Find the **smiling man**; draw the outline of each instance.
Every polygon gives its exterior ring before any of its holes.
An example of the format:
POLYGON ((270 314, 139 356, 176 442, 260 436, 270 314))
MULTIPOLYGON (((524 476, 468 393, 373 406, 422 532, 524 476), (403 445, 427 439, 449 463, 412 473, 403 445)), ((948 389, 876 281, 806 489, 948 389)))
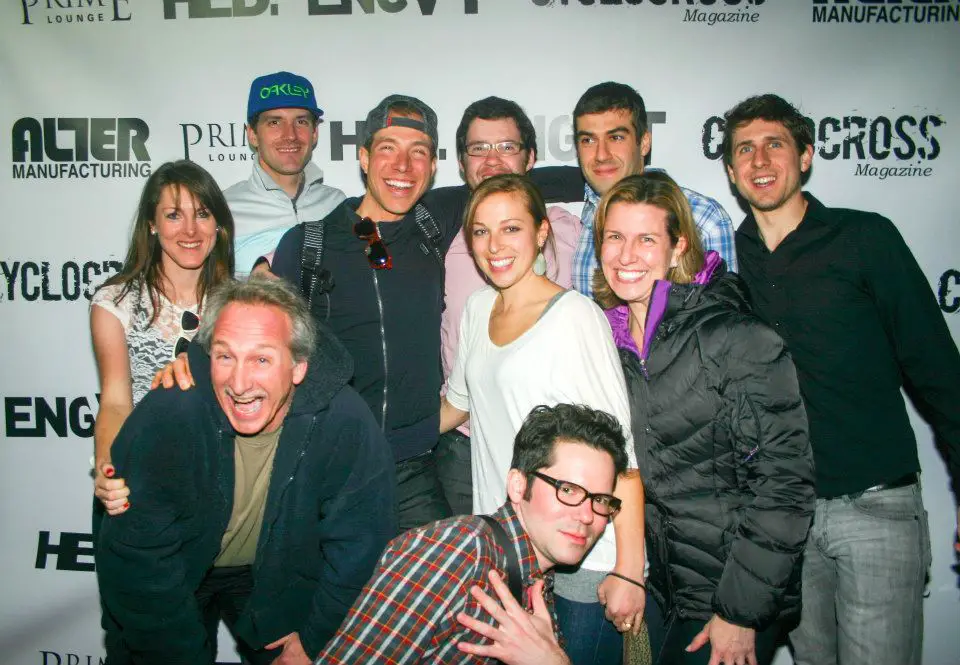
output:
MULTIPOLYGON (((573 283, 576 290, 592 296, 592 279, 598 264, 594 243, 593 220, 599 198, 624 177, 643 174, 652 143, 644 100, 636 90, 622 83, 604 82, 591 87, 579 99, 574 109, 574 138, 580 167, 586 182, 584 189, 584 206, 581 217, 582 228, 573 261, 573 283)), ((737 270, 733 236, 734 230, 730 217, 717 201, 692 190, 681 188, 692 209, 694 220, 704 249, 717 251, 732 271, 737 270)))
POLYGON ((393 665, 484 663, 570 665, 558 643, 551 585, 553 567, 579 563, 619 509, 619 500, 613 496, 617 478, 627 467, 626 443, 620 425, 612 416, 580 405, 561 404, 553 407, 539 406, 530 412, 516 436, 507 483, 507 501, 492 517, 495 525, 478 516, 463 516, 437 522, 407 533, 391 542, 381 558, 376 571, 335 636, 317 659, 317 665, 353 665, 360 662, 393 665), (491 575, 504 576, 540 628, 537 632, 514 633, 502 610, 485 601, 477 589, 490 591, 491 575))
POLYGON ((310 295, 315 316, 327 323, 353 357, 356 369, 351 382, 370 407, 392 448, 397 465, 397 505, 400 529, 409 529, 452 514, 439 482, 434 456, 439 431, 440 353, 440 319, 443 302, 443 257, 460 225, 459 216, 432 204, 429 211, 420 201, 431 185, 437 163, 437 116, 423 101, 406 95, 389 95, 368 113, 358 157, 366 185, 363 198, 348 198, 321 222, 297 225, 281 239, 270 270, 310 295), (303 266, 312 246, 304 241, 319 236, 323 239, 312 247, 318 257, 307 277, 303 266))
POLYGON ((128 418, 115 441, 113 462, 137 497, 137 510, 103 519, 96 565, 107 630, 107 663, 210 665, 215 660, 217 623, 222 617, 237 640, 238 652, 252 665, 308 665, 333 634, 372 571, 380 551, 396 530, 393 508, 394 470, 390 452, 366 405, 347 383, 352 371, 351 358, 335 338, 315 326, 305 302, 280 280, 255 277, 246 282, 229 282, 207 296, 197 345, 190 347, 190 365, 197 387, 190 391, 168 390, 150 392, 128 418))
POLYGON ((744 100, 725 114, 723 157, 727 175, 751 210, 736 232, 737 251, 756 314, 782 335, 795 364, 809 422, 818 499, 802 565, 802 611, 799 627, 790 634, 797 665, 834 665, 838 663, 904 664, 921 662, 924 590, 931 559, 930 539, 920 484, 917 444, 900 389, 905 387, 946 452, 955 487, 960 488, 960 356, 925 275, 892 221, 874 213, 826 206, 803 188, 814 158, 814 138, 806 117, 778 95, 766 94, 744 100))
POLYGON ((247 141, 255 157, 251 177, 226 189, 224 194, 235 220, 235 253, 237 275, 242 276, 250 272, 260 256, 271 256, 283 234, 298 222, 321 219, 331 212, 345 197, 341 190, 323 185, 323 171, 310 160, 318 139, 318 124, 324 112, 317 106, 315 90, 309 80, 296 74, 282 71, 257 77, 250 86, 247 113, 247 141))

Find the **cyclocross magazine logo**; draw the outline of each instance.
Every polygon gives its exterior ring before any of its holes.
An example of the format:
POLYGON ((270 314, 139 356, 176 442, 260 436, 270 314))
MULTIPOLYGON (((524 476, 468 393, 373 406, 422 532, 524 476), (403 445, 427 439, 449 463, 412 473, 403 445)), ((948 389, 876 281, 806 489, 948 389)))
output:
POLYGON ((903 24, 928 24, 960 22, 960 0, 812 0, 812 23, 903 24))
POLYGON ((756 10, 768 0, 530 0, 536 5, 542 7, 551 7, 575 5, 592 6, 634 6, 673 7, 680 17, 682 22, 702 24, 710 26, 740 23, 758 23, 761 18, 761 11, 756 10))
POLYGON ((128 5, 130 0, 20 0, 22 18, 21 25, 74 25, 109 22, 125 22, 131 20, 131 12, 128 5))
MULTIPOLYGON (((855 162, 853 175, 877 179, 929 177, 935 175, 934 162, 940 157, 942 150, 938 134, 945 121, 942 115, 933 113, 864 115, 853 113, 848 115, 828 116, 817 119, 806 118, 816 142, 815 149, 818 158, 828 161, 838 160, 855 162)), ((716 160, 722 157, 722 141, 725 128, 725 120, 719 115, 707 118, 703 126, 702 141, 703 154, 707 159, 716 160)))

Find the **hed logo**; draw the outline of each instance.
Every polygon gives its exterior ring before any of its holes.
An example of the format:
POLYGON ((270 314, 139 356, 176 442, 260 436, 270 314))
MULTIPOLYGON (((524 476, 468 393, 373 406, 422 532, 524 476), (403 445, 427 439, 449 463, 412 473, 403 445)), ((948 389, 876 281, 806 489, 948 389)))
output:
POLYGON ((58 536, 58 542, 52 542, 51 531, 40 531, 38 541, 35 563, 35 569, 46 569, 50 563, 49 559, 53 557, 55 570, 89 572, 95 571, 93 538, 92 534, 86 533, 61 532, 58 536))
POLYGON ((226 18, 259 16, 268 12, 272 16, 278 16, 278 3, 266 0, 222 0, 217 4, 228 4, 232 6, 214 6, 216 0, 163 0, 163 13, 164 19, 171 20, 183 17, 182 13, 178 15, 178 7, 186 8, 186 19, 226 18))

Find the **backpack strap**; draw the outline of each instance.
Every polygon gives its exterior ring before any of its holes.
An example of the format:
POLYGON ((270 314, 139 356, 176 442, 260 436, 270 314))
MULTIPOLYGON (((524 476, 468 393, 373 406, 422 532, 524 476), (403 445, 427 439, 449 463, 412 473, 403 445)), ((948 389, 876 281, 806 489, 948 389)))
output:
POLYGON ((438 225, 432 216, 428 208, 423 203, 418 203, 415 207, 415 222, 422 233, 428 241, 428 245, 442 269, 444 265, 444 258, 440 252, 439 247, 441 240, 441 233, 438 225))
POLYGON ((522 577, 518 558, 514 547, 504 527, 491 515, 478 515, 487 524, 497 543, 502 549, 507 560, 507 582, 512 595, 523 608, 524 605, 522 589, 522 577))
POLYGON ((328 305, 328 317, 329 315, 329 299, 328 295, 334 285, 332 274, 327 270, 322 268, 325 224, 323 220, 304 222, 304 238, 301 253, 301 293, 308 301, 312 311, 315 293, 326 296, 328 305))

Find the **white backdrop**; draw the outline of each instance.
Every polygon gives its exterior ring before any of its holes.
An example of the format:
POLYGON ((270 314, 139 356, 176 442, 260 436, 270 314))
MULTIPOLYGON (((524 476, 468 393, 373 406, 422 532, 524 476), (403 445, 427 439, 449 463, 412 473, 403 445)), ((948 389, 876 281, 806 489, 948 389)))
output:
MULTIPOLYGON (((465 105, 490 93, 517 100, 536 121, 542 163, 575 163, 568 115, 582 90, 608 78, 632 84, 655 115, 653 161, 685 185, 718 198, 738 223, 742 216, 715 155, 720 138, 711 119, 748 95, 771 90, 799 104, 817 126, 820 145, 809 188, 827 204, 877 210, 895 221, 937 292, 955 339, 960 336, 960 274, 954 182, 960 166, 960 2, 956 0, 586 0, 6 0, 0 8, 0 162, 0 200, 5 208, 0 234, 0 381, 4 421, 0 436, 0 502, 4 535, 0 563, 0 663, 12 665, 96 665, 103 656, 90 537, 92 427, 98 390, 88 331, 88 295, 122 260, 137 197, 150 168, 187 155, 209 169, 224 187, 248 176, 251 162, 242 131, 248 87, 255 75, 286 68, 311 78, 326 114, 315 159, 331 183, 351 195, 362 191, 355 151, 356 122, 388 92, 415 94, 435 107, 445 155, 436 183, 458 183, 453 134, 465 105)), ((934 551, 926 614, 925 665, 960 664, 960 595, 952 546, 955 504, 928 428, 915 416, 934 551)))

